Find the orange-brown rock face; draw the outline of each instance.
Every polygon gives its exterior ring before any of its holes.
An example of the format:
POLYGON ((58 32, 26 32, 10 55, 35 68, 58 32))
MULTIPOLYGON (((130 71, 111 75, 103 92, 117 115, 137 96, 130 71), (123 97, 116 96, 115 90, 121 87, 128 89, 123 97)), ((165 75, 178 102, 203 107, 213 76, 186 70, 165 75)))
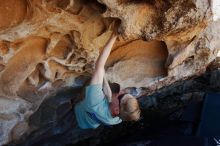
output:
POLYGON ((131 87, 135 85, 137 87, 143 87, 150 84, 154 81, 164 77, 167 75, 167 70, 165 67, 165 65, 168 53, 167 50, 165 43, 158 41, 152 41, 148 42, 140 40, 136 40, 115 49, 111 54, 108 60, 107 66, 108 68, 107 73, 107 77, 113 82, 120 82, 123 88, 124 87, 131 87))
POLYGON ((139 1, 131 0, 98 0, 107 6, 107 11, 103 15, 106 17, 112 17, 119 18, 122 22, 121 28, 123 31, 125 36, 129 38, 130 36, 135 38, 140 37, 144 37, 148 39, 154 38, 163 39, 171 39, 182 41, 189 39, 191 39, 189 34, 194 35, 198 34, 200 30, 204 28, 203 23, 207 23, 207 17, 211 15, 211 3, 207 0, 200 1, 182 0, 174 0, 170 1, 154 0, 150 1, 138 0, 139 1), (189 28, 197 28, 198 30, 189 31, 189 28))
POLYGON ((63 87, 76 86, 82 86, 78 84, 79 76, 90 76, 93 70, 95 61, 103 47, 110 37, 116 20, 120 20, 121 24, 119 30, 121 33, 116 42, 106 65, 107 78, 113 82, 118 82, 123 88, 130 87, 145 87, 153 91, 181 79, 203 72, 208 64, 215 59, 220 47, 218 42, 220 31, 218 26, 220 21, 212 22, 212 1, 208 0, 153 0, 149 1, 143 0, 60 0, 1 0, 0 11, 0 104, 0 129, 4 129, 0 137, 0 145, 17 139, 28 129, 27 122, 30 115, 35 112, 45 98, 63 87))
POLYGON ((1 0, 0 11, 0 30, 6 29, 12 26, 14 26, 20 23, 25 19, 28 14, 28 4, 26 0, 16 0, 18 1, 10 0, 3 0, 2 2, 1 0))
POLYGON ((43 38, 35 37, 30 37, 23 40, 19 41, 21 42, 16 42, 15 44, 11 44, 11 46, 18 50, 15 55, 9 59, 6 66, 2 72, 1 75, 0 82, 0 86, 2 95, 10 96, 11 95, 16 95, 16 92, 18 88, 21 84, 33 71, 38 63, 42 61, 45 57, 47 42, 48 41, 43 38))

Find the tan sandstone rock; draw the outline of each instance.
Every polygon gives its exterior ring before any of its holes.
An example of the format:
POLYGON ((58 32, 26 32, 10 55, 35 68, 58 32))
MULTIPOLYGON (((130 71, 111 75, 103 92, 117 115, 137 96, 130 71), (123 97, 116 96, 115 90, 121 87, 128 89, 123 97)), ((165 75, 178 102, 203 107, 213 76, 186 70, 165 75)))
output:
POLYGON ((110 56, 106 65, 107 78, 113 82, 118 82, 123 88, 128 87, 144 87, 149 89, 147 93, 149 94, 162 87, 169 85, 176 81, 181 80, 200 74, 205 71, 207 65, 215 59, 220 48, 219 43, 219 21, 212 22, 212 0, 172 0, 168 1, 160 0, 99 0, 95 1, 79 0, 2 0, 0 7, 0 110, 0 144, 4 144, 17 139, 30 128, 26 124, 31 113, 36 111, 41 104, 46 98, 64 87, 75 86, 82 76, 90 76, 93 71, 94 65, 99 53, 110 37, 116 21, 120 20, 121 24, 119 27, 121 34, 114 45, 110 56), (20 111, 20 104, 29 114, 20 111), (18 118, 15 113, 19 113, 22 118, 18 118))
POLYGON ((113 82, 120 82, 123 88, 127 87, 131 87, 135 85, 135 87, 143 87, 158 79, 166 76, 167 74, 167 70, 165 67, 165 65, 168 53, 167 50, 165 43, 159 41, 155 41, 147 42, 141 40, 137 40, 129 43, 118 48, 112 52, 108 60, 107 68, 108 66, 107 75, 108 79, 109 79, 113 82))
POLYGON ((2 30, 12 26, 14 26, 20 23, 25 19, 28 14, 27 15, 28 9, 28 2, 25 0, 15 0, 17 1, 11 0, 3 0, 1 1, 0 10, 0 30, 2 30))

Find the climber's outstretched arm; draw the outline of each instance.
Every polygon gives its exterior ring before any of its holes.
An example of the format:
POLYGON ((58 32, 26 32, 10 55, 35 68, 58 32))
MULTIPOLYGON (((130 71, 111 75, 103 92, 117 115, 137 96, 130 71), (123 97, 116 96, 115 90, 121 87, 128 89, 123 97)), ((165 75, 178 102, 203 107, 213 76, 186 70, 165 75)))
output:
POLYGON ((104 47, 103 51, 102 51, 97 60, 95 65, 95 69, 91 80, 90 84, 101 84, 101 85, 103 84, 103 80, 105 72, 105 71, 104 67, 108 57, 109 56, 113 45, 117 37, 117 36, 114 32, 111 37, 107 43, 104 47))

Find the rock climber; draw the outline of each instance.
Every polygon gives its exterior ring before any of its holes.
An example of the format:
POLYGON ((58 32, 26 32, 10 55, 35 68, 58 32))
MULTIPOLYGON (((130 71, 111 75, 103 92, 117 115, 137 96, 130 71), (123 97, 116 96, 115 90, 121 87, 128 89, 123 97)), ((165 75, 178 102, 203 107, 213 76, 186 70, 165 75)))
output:
POLYGON ((120 86, 115 83, 110 85, 105 77, 105 71, 104 67, 108 57, 109 56, 114 43, 116 41, 118 33, 117 31, 113 31, 112 35, 104 47, 103 51, 100 54, 96 62, 94 71, 91 80, 89 84, 85 89, 85 96, 83 100, 76 105, 74 109, 75 111, 76 118, 78 125, 81 129, 90 129, 90 128, 94 129, 98 127, 102 124, 103 125, 113 125, 121 123, 123 119, 123 121, 137 121, 140 116, 140 110, 138 102, 136 98, 130 94, 125 93, 124 91, 120 91, 120 86))

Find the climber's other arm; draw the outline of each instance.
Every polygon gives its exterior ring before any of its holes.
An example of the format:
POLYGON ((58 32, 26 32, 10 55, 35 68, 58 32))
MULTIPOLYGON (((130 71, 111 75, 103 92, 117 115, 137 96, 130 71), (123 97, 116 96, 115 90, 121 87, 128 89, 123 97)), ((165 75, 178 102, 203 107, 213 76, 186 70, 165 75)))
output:
POLYGON ((113 101, 112 100, 112 92, 109 84, 108 81, 104 75, 103 86, 103 91, 109 102, 113 101))

